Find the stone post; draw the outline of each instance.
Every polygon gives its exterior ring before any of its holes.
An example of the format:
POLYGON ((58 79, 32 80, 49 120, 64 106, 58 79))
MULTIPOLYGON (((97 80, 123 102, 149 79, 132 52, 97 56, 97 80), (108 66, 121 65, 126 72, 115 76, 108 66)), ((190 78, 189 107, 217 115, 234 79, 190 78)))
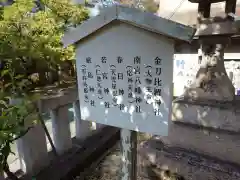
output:
POLYGON ((0 172, 0 180, 5 180, 4 173, 2 172, 0 172))
POLYGON ((87 121, 83 121, 81 118, 81 116, 79 100, 78 100, 73 103, 74 115, 76 126, 76 136, 77 140, 82 141, 86 139, 90 134, 91 136, 91 122, 87 121))
POLYGON ((29 131, 26 135, 17 140, 17 145, 19 158, 21 163, 21 166, 22 170, 29 174, 33 174, 37 173, 44 167, 49 164, 48 157, 46 139, 44 131, 41 125, 37 124, 31 129, 29 131))
POLYGON ((53 133, 53 137, 55 148, 56 146, 57 153, 62 154, 68 150, 72 147, 72 143, 70 129, 69 124, 68 111, 68 107, 66 106, 61 106, 63 107, 59 107, 56 109, 52 109, 50 112, 52 123, 53 133))
MULTIPOLYGON (((22 170, 30 175, 37 173, 49 163, 47 147, 46 139, 44 130, 39 122, 36 124, 33 123, 33 120, 37 118, 35 114, 33 116, 33 114, 28 116, 25 120, 25 127, 26 129, 30 127, 32 128, 23 136, 16 141, 18 153, 20 164, 20 166, 22 170)), ((10 104, 15 105, 17 104, 21 104, 22 100, 22 99, 18 98, 14 98, 10 100, 10 104)))

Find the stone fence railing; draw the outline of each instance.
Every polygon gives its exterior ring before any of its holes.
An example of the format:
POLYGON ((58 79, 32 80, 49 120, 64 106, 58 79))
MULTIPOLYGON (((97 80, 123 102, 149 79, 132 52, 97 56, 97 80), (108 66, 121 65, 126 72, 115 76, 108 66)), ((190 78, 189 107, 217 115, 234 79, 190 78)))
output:
MULTIPOLYGON (((46 120, 45 124, 52 138, 55 147, 58 154, 60 155, 66 152, 79 143, 74 144, 72 139, 74 136, 77 142, 82 142, 84 139, 103 127, 103 125, 94 123, 89 121, 85 121, 81 120, 80 108, 79 107, 78 93, 76 89, 69 89, 63 93, 58 94, 50 97, 48 96, 41 98, 39 105, 40 111, 44 114, 50 114, 50 120, 46 120), (72 109, 73 113, 72 118, 70 117, 72 109)), ((13 147, 16 154, 14 157, 12 156, 9 161, 11 171, 21 170, 25 173, 30 174, 35 174, 48 165, 52 159, 51 151, 51 147, 46 137, 44 129, 40 123, 29 130, 29 132, 25 136, 17 140, 13 147)), ((0 177, 1 180, 1 174, 0 177)))

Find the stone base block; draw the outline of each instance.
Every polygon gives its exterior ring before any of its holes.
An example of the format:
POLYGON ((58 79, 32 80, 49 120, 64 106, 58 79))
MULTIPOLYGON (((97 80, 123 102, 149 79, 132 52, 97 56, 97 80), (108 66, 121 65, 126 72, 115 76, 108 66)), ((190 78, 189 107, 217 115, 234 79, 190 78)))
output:
POLYGON ((168 136, 164 137, 160 136, 154 136, 152 139, 141 146, 140 151, 141 155, 151 164, 157 165, 154 169, 167 169, 183 175, 187 179, 199 180, 206 179, 234 180, 240 179, 240 157, 239 153, 240 145, 240 109, 236 105, 237 103, 222 104, 220 105, 216 103, 208 104, 209 103, 200 104, 176 102, 173 104, 172 115, 172 121, 169 122, 169 131, 168 136))
POLYGON ((198 152, 198 153, 203 154, 210 156, 215 157, 222 160, 227 161, 238 163, 240 164, 240 157, 239 153, 240 145, 240 134, 233 133, 222 131, 209 130, 199 127, 190 126, 183 124, 179 123, 169 122, 169 132, 168 136, 163 137, 156 137, 160 140, 165 144, 171 147, 175 147, 175 146, 179 147, 198 152))
POLYGON ((239 166, 233 164, 229 164, 219 160, 191 151, 176 147, 172 147, 164 145, 160 140, 155 138, 144 143, 140 146, 139 151, 140 157, 140 161, 143 162, 141 171, 149 176, 156 177, 160 177, 163 170, 170 170, 171 174, 177 174, 181 176, 178 179, 183 179, 181 178, 189 180, 240 180, 240 170, 239 166))
POLYGON ((176 122, 190 123, 191 124, 217 129, 225 130, 227 131, 240 132, 240 108, 235 105, 219 105, 215 104, 215 107, 208 105, 199 105, 183 103, 182 102, 180 103, 173 103, 172 116, 172 120, 176 122))

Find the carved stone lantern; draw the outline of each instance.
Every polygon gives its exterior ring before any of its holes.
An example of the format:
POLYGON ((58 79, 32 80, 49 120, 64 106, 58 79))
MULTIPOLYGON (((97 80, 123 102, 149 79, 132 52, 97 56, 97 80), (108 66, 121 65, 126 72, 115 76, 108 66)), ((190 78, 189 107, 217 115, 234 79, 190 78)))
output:
POLYGON ((192 3, 200 3, 204 2, 211 3, 216 3, 225 1, 227 0, 188 0, 192 3))
POLYGON ((235 90, 230 79, 229 79, 224 66, 224 51, 225 47, 229 44, 231 36, 237 32, 236 25, 232 18, 227 15, 230 13, 235 13, 236 4, 236 0, 230 0, 226 1, 225 8, 225 17, 210 17, 211 3, 224 2, 223 0, 188 0, 194 3, 198 3, 198 19, 197 30, 195 35, 199 40, 199 59, 201 59, 201 64, 199 70, 196 75, 196 78, 191 86, 183 94, 184 98, 191 99, 200 100, 207 101, 205 100, 224 101, 232 101, 234 98, 235 90))
POLYGON ((227 18, 228 16, 231 20, 233 18, 227 14, 231 13, 235 14, 236 4, 236 0, 190 0, 188 1, 192 3, 196 3, 200 4, 198 6, 198 12, 200 17, 198 18, 209 18, 210 16, 210 11, 212 2, 213 3, 225 2, 226 3, 225 6, 225 13, 227 18))

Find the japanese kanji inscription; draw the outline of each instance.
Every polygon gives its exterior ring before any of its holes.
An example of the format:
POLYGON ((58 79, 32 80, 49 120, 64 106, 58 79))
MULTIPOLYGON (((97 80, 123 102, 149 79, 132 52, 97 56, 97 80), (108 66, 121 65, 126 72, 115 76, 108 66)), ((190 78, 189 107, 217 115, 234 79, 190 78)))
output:
POLYGON ((141 64, 141 56, 135 56, 133 59, 133 64, 126 64, 122 72, 118 71, 116 67, 118 63, 119 64, 123 63, 124 59, 120 56, 116 56, 116 62, 112 61, 108 61, 107 57, 104 56, 99 59, 99 64, 95 65, 95 67, 91 66, 91 57, 86 57, 86 63, 81 66, 82 78, 82 85, 84 88, 84 92, 85 102, 90 104, 92 107, 96 107, 96 102, 95 96, 91 95, 96 94, 98 99, 104 99, 104 106, 107 110, 112 107, 118 107, 120 111, 124 111, 124 109, 129 107, 134 104, 135 107, 135 113, 141 113, 141 106, 144 104, 155 107, 153 109, 153 113, 156 117, 160 115, 161 97, 162 86, 161 73, 161 58, 157 56, 151 61, 147 64, 141 64), (122 86, 118 86, 119 81, 124 81, 128 84, 126 90, 122 86), (107 87, 102 85, 102 81, 111 81, 111 86, 107 87), (87 81, 91 79, 96 79, 96 86, 95 86, 87 81), (118 98, 126 99, 125 103, 118 103, 118 98), (145 74, 143 75, 144 79, 141 78, 141 73, 145 74), (95 73, 91 71, 95 68, 95 73), (90 99, 89 97, 95 97, 90 99))
POLYGON ((87 41, 77 48, 77 60, 78 82, 81 116, 82 120, 89 120, 108 125, 138 131, 162 135, 167 135, 168 129, 168 121, 170 117, 171 110, 172 94, 173 60, 173 54, 174 50, 173 41, 162 36, 150 33, 142 32, 142 30, 137 28, 130 28, 128 25, 112 26, 110 30, 99 34, 91 40, 87 41), (105 40, 107 42, 102 45, 105 40))

